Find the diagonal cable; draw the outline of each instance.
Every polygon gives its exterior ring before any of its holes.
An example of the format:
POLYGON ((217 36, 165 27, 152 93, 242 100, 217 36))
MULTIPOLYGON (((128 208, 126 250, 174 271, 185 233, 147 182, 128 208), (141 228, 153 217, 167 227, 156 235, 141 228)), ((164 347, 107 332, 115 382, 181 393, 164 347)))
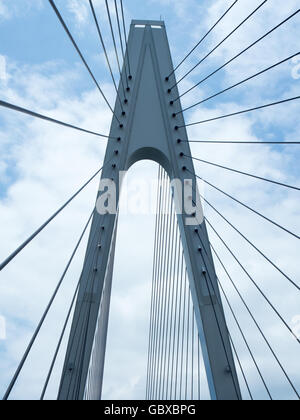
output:
MULTIPOLYGON (((253 362, 261 379, 267 393, 270 399, 273 400, 272 396, 260 369, 248 342, 248 341, 244 333, 232 306, 229 301, 226 294, 222 287, 218 278, 216 278, 222 289, 230 310, 237 326, 245 343, 250 355, 253 362)), ((203 248, 208 258, 210 262, 211 266, 213 265, 209 256, 209 254, 204 244, 198 231, 197 230, 197 235, 200 241, 201 245, 201 254, 203 248)), ((214 286, 211 278, 209 274, 208 274, 209 280, 215 295, 216 296, 220 306, 222 307, 222 302, 218 296, 218 294, 214 286)), ((204 259, 205 268, 207 273, 210 273, 206 263, 204 259)), ((230 332, 228 331, 230 338, 233 343, 230 332)), ((202 228, 201 224, 198 225, 203 229, 202 228)))
POLYGON ((67 34, 85 66, 99 91, 106 103, 109 108, 119 123, 120 123, 120 121, 115 113, 106 97, 101 88, 90 68, 87 62, 79 48, 68 28, 54 2, 54 0, 48 0, 58 18, 60 22, 67 34))
MULTIPOLYGON (((219 211, 202 195, 199 193, 201 197, 223 220, 234 230, 254 249, 268 262, 281 274, 294 286, 296 287, 296 289, 300 291, 300 286, 299 286, 284 272, 254 244, 237 228, 219 211)), ((292 334, 297 340, 300 344, 300 340, 291 329, 288 325, 288 328, 292 334)))
POLYGON ((205 56, 190 70, 177 82, 169 89, 169 93, 180 83, 189 75, 201 64, 214 52, 227 40, 241 27, 263 6, 267 3, 268 0, 265 0, 252 12, 232 31, 215 47, 205 56))
POLYGON ((91 9, 95 22, 100 41, 103 49, 106 60, 110 73, 113 83, 122 111, 122 115, 124 116, 125 114, 123 106, 118 90, 115 78, 112 69, 109 59, 106 47, 104 41, 101 31, 99 23, 95 10, 92 0, 89 0, 90 5, 91 9))
POLYGON ((184 140, 178 139, 177 142, 180 143, 189 143, 210 144, 242 144, 247 145, 251 144, 262 145, 300 145, 300 142, 296 141, 248 141, 222 140, 184 140))
MULTIPOLYGON (((154 331, 155 310, 156 306, 157 292, 156 288, 157 284, 157 279, 156 270, 158 258, 158 249, 159 241, 158 243, 159 232, 160 210, 161 190, 158 186, 157 191, 157 204, 156 211, 155 232, 154 247, 153 256, 152 279, 151 303, 150 316, 150 326, 149 330, 148 347, 147 375, 146 388, 146 400, 150 400, 149 396, 151 384, 151 374, 153 362, 153 357, 154 331)), ((161 172, 161 168, 159 165, 158 176, 159 181, 160 179, 161 172)))
POLYGON ((207 80, 218 72, 226 67, 235 60, 256 45, 261 41, 267 37, 280 27, 297 15, 300 11, 300 9, 296 11, 273 28, 253 43, 251 44, 243 50, 238 54, 221 66, 218 69, 211 73, 199 82, 193 86, 174 100, 174 102, 178 100, 207 80))
POLYGON ((95 209, 94 209, 89 217, 87 222, 71 256, 56 288, 52 296, 42 317, 24 354, 20 363, 8 388, 2 400, 6 400, 8 399, 15 384, 24 365, 31 350, 42 327, 47 316, 58 293, 65 278, 71 264, 75 256, 84 236, 87 229, 93 216, 95 209))
POLYGON ((131 69, 129 56, 129 52, 127 40, 126 28, 125 19, 124 9, 123 5, 123 1, 121 0, 120 1, 121 8, 122 20, 123 25, 124 41, 126 46, 127 44, 127 55, 126 53, 127 58, 128 68, 129 76, 129 80, 132 80, 131 69))
MULTIPOLYGON (((291 380, 271 345, 266 336, 259 325, 257 321, 238 288, 237 287, 220 257, 210 241, 209 244, 229 279, 251 317, 271 352, 275 359, 279 367, 282 371, 287 380, 295 393, 298 399, 300 399, 300 396, 295 386, 291 380)), ((212 225, 207 218, 204 218, 213 231, 246 274, 251 281, 256 287, 265 299, 269 302, 265 295, 263 293, 245 268, 217 231, 212 225)), ((195 231, 207 256, 209 260, 210 264, 212 264, 210 257, 205 245, 202 240, 197 228, 195 231)), ((271 399, 272 398, 264 380, 259 370, 259 372, 268 393, 271 399)), ((217 280, 220 285, 225 296, 226 297, 224 290, 220 281, 217 276, 217 280)), ((279 316, 282 321, 284 321, 283 319, 273 306, 272 304, 271 306, 279 316)), ((202 231, 203 229, 203 225, 199 224, 202 231)), ((234 313, 232 309, 235 320, 238 322, 234 313)))
POLYGON ((116 41, 114 33, 112 21, 109 7, 108 2, 109 1, 105 0, 106 7, 108 19, 109 19, 109 23, 112 37, 114 48, 116 58, 119 72, 120 76, 120 80, 122 85, 124 97, 124 100, 127 101, 123 78, 122 75, 121 67, 117 47, 116 41))
POLYGON ((294 97, 275 102, 263 105, 248 109, 233 113, 232 113, 209 119, 191 123, 180 126, 176 126, 175 129, 176 131, 180 128, 191 126, 198 125, 209 122, 215 121, 226 118, 234 116, 236 116, 255 111, 259 110, 264 109, 278 105, 290 102, 295 101, 300 99, 300 96, 295 96, 297 97, 294 97))
POLYGON ((299 235, 298 235, 294 233, 270 219, 264 215, 250 207, 244 203, 227 193, 203 178, 197 175, 196 176, 196 177, 204 182, 208 185, 216 190, 244 207, 262 218, 280 229, 296 238, 296 239, 300 239, 299 235))
POLYGON ((225 241, 219 236, 214 228, 207 218, 205 218, 205 219, 209 225, 217 235, 222 242, 226 247, 236 261, 245 273, 252 283, 260 293, 266 301, 288 330, 297 341, 300 345, 300 341, 299 339, 289 325, 285 320, 283 317, 267 297, 266 295, 254 280, 252 277, 228 246, 226 246, 225 241))
POLYGON ((238 0, 235 0, 225 12, 218 20, 210 29, 201 39, 193 48, 184 58, 169 75, 169 76, 166 77, 166 81, 170 80, 169 79, 178 69, 186 60, 198 47, 207 37, 216 27, 223 19, 236 4, 237 4, 238 0))
POLYGON ((229 336, 232 347, 240 368, 244 381, 250 397, 250 400, 253 401, 254 399, 250 388, 249 383, 246 377, 245 370, 242 365, 241 360, 238 354, 237 349, 233 341, 231 336, 229 336))
POLYGON ((119 13, 117 2, 117 0, 114 0, 115 9, 117 22, 118 31, 120 44, 121 50, 124 66, 125 75, 126 77, 127 89, 129 88, 128 83, 129 77, 128 77, 126 64, 125 55, 123 44, 121 28, 119 13))
MULTIPOLYGON (((89 239, 86 254, 90 256, 92 262, 90 265, 88 272, 88 281, 86 281, 84 286, 83 295, 86 295, 90 286, 90 278, 95 275, 94 269, 97 262, 99 250, 98 246, 94 248, 92 245, 97 237, 101 238, 100 231, 102 231, 101 226, 102 221, 100 217, 96 219, 96 224, 92 238, 89 239)), ((78 316, 74 325, 74 321, 72 327, 73 329, 81 332, 78 334, 81 336, 83 332, 83 321, 80 327, 79 322, 84 320, 82 316, 78 316)), ((67 353, 65 359, 68 359, 70 355, 69 352, 73 348, 75 336, 73 334, 71 342, 68 345, 67 353)), ((83 307, 85 303, 84 299, 81 300, 79 308, 75 308, 77 309, 79 314, 82 314, 83 307)), ((74 360, 77 360, 79 349, 79 344, 74 352, 74 360)), ((61 393, 62 385, 61 381, 59 389, 59 394, 61 393)), ((70 383, 67 391, 68 395, 70 395, 70 383)), ((66 366, 64 366, 63 375, 65 375, 66 366)))
POLYGON ((37 118, 50 122, 69 128, 75 129, 75 130, 94 135, 100 137, 110 139, 114 139, 114 137, 112 137, 102 134, 81 128, 61 121, 52 118, 35 112, 21 107, 4 101, 0 100, 0 106, 9 109, 25 114, 29 115, 33 117, 37 118))
POLYGON ((183 155, 187 157, 197 161, 203 163, 210 165, 236 173, 251 177, 257 179, 268 182, 273 184, 300 191, 300 188, 283 183, 272 180, 262 177, 252 174, 237 170, 227 167, 214 163, 197 158, 187 155, 183 155))
MULTIPOLYGON (((246 309, 260 333, 278 364, 284 375, 287 379, 292 388, 297 396, 298 399, 300 399, 300 396, 294 385, 288 375, 282 364, 278 358, 270 343, 265 335, 249 307, 236 285, 220 257, 213 245, 210 242, 210 245, 213 251, 230 281, 241 300, 246 309)), ((223 288, 219 279, 218 280, 220 285, 223 290, 223 288)))
MULTIPOLYGON (((206 102, 210 100, 239 86, 247 82, 248 81, 253 79, 279 66, 280 65, 289 61, 300 54, 300 52, 296 52, 298 53, 292 55, 285 59, 280 61, 257 73, 221 91, 198 102, 178 112, 173 114, 173 117, 184 112, 189 110, 206 102)), ((169 102, 172 106, 173 102, 173 101, 169 102)))
MULTIPOLYGON (((81 277, 79 280, 71 303, 69 309, 59 340, 52 361, 43 389, 41 395, 40 400, 44 400, 44 397, 48 387, 49 383, 57 358, 65 333, 71 314, 81 282, 81 277)), ((92 252, 95 254, 95 250, 91 247, 89 245, 86 252, 87 258, 91 256, 92 252)), ((96 237, 98 229, 95 229, 92 239, 89 243, 93 243, 93 241, 96 237)), ((86 293, 88 285, 87 283, 85 287, 84 293, 86 293)), ((80 310, 81 312, 82 307, 82 303, 81 302, 80 310)))
POLYGON ((50 367, 40 398, 41 402, 44 399, 49 383, 57 358, 63 339, 67 328, 72 311, 75 303, 76 297, 77 296, 80 284, 80 279, 72 299, 67 315, 57 346, 51 363, 50 367))
POLYGON ((109 161, 98 170, 65 204, 61 207, 45 222, 24 242, 9 256, 0 264, 0 271, 2 271, 11 261, 15 259, 20 252, 31 243, 33 239, 37 237, 50 223, 52 221, 79 195, 96 177, 102 170, 110 161, 109 161))

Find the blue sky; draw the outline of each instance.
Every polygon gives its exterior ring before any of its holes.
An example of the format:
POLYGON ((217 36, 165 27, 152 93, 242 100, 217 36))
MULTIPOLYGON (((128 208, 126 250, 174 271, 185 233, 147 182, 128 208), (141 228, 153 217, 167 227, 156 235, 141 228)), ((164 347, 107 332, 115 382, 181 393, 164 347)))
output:
MULTIPOLYGON (((5 100, 92 130, 108 133, 111 116, 47 1, 17 0, 13 1, 0 0, 0 99, 5 100)), ((104 154, 106 142, 51 125, 0 108, 0 237, 0 256, 1 260, 25 238, 85 180, 98 168, 104 154)), ((7 341, 0 341, 0 394, 4 390, 65 263, 94 202, 97 186, 97 181, 52 226, 1 275, 0 296, 0 314, 7 320, 7 341), (49 265, 49 254, 56 261, 49 265), (65 245, 59 256, 55 251, 65 245)), ((133 398, 136 394, 142 398, 144 358, 141 354, 146 345, 134 353, 134 348, 138 335, 144 331, 148 315, 144 309, 149 304, 147 297, 151 278, 153 218, 146 217, 132 218, 124 216, 120 224, 109 346, 114 332, 120 331, 120 340, 124 342, 121 332, 130 328, 133 317, 143 312, 143 317, 126 349, 141 367, 134 378, 125 382, 127 371, 114 373, 107 385, 106 397, 133 398), (130 265, 135 278, 129 285, 125 270, 133 254, 139 258, 140 266, 130 265), (131 231, 131 244, 138 242, 140 246, 129 253, 127 243, 131 231), (144 267, 150 268, 143 284, 138 281, 143 275, 144 267), (146 296, 137 303, 134 311, 129 310, 137 297, 146 296), (140 226, 144 226, 147 233, 143 239, 139 235, 140 226), (116 385, 120 380, 125 381, 122 390, 116 390, 116 385)), ((165 19, 175 65, 221 15, 231 2, 224 0, 208 1, 152 0, 142 1, 126 0, 125 5, 127 23, 132 19, 165 19)), ((299 101, 266 110, 189 129, 190 139, 257 140, 300 140, 299 101)), ((270 72, 187 113, 186 120, 192 122, 298 95, 300 91, 300 60, 286 63, 270 72)), ((192 145, 194 156, 295 185, 300 185, 298 147, 192 145)), ((183 107, 188 106, 299 51, 299 15, 183 99, 183 107)), ((294 231, 299 232, 299 194, 197 163, 196 171, 218 186, 294 231)), ((204 194, 296 281, 300 277, 297 259, 300 251, 298 241, 268 225, 221 196, 207 188, 204 194)), ((297 9, 297 0, 287 0, 279 6, 277 1, 269 0, 260 11, 185 80, 179 85, 182 93, 254 41, 297 9)), ((289 322, 299 314, 299 300, 290 286, 215 216, 207 207, 207 214, 233 247, 289 322)), ((111 103, 116 100, 86 0, 57 0, 57 5, 111 103)), ((64 307, 70 296, 79 273, 84 250, 84 245, 68 277, 68 282, 50 317, 40 341, 18 385, 15 397, 36 398, 49 358, 40 355, 47 352, 47 336, 56 337, 55 321, 64 317, 64 307), (26 386, 29 380, 34 384, 30 390, 26 386)), ((215 238, 210 235, 224 259, 228 264, 266 329, 273 344, 296 382, 300 386, 298 349, 292 339, 278 328, 278 323, 215 238)), ((220 41, 258 5, 260 1, 242 0, 178 71, 178 78, 220 41)), ((292 398, 290 391, 268 358, 268 353, 257 337, 256 331, 249 325, 249 333, 276 398, 292 398)), ((103 1, 97 0, 95 5, 116 74, 116 69, 103 1)), ((257 398, 266 398, 261 385, 255 376, 243 345, 238 343, 255 386, 257 398)), ((145 167, 138 166, 130 171, 129 177, 155 176, 157 167, 148 163, 145 167)), ((245 326, 249 322, 229 284, 225 283, 245 326)), ((108 362, 112 366, 120 355, 112 348, 108 362)), ((48 395, 53 398, 59 374, 59 368, 48 395)))

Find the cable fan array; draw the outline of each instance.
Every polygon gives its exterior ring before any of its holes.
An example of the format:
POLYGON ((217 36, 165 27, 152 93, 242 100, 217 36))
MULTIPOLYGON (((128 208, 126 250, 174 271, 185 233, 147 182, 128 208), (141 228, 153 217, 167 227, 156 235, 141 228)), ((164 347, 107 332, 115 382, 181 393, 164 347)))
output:
MULTIPOLYGON (((159 177, 155 234, 146 389, 146 400, 199 400, 207 398, 201 344, 181 239, 176 217, 172 192, 167 174, 159 167, 159 177)), ((265 355, 276 367, 282 381, 282 386, 291 398, 300 399, 297 372, 288 368, 272 339, 264 321, 256 311, 235 275, 237 266, 276 320, 276 327, 281 328, 287 338, 287 345, 300 345, 300 339, 286 317, 273 301, 270 290, 266 291, 257 277, 248 267, 217 227, 222 223, 261 259, 292 288, 296 294, 300 292, 300 284, 259 245, 250 239, 236 223, 204 195, 200 194, 203 202, 215 216, 216 221, 205 215, 205 222, 194 228, 199 241, 199 252, 208 254, 212 251, 218 270, 217 282, 221 293, 220 297, 209 274, 205 275, 205 281, 213 306, 213 296, 217 296, 219 306, 224 305, 229 327, 234 326, 234 334, 230 327, 228 332, 235 359, 244 398, 254 400, 262 396, 271 400, 275 399, 271 376, 266 373, 265 360, 257 356, 257 347, 252 335, 245 329, 237 305, 238 301, 255 335, 264 345, 265 355), (203 245, 199 231, 207 227, 210 234, 210 250, 203 245), (226 263, 219 250, 219 246, 227 256, 226 263), (257 385, 262 391, 257 395, 257 385)), ((278 107, 297 102, 300 98, 297 94, 287 98, 212 117, 179 125, 176 121, 178 115, 187 112, 211 101, 283 66, 300 55, 299 51, 284 57, 259 71, 186 107, 178 112, 174 112, 181 99, 211 79, 252 49, 297 17, 300 9, 295 10, 265 33, 190 87, 178 95, 174 94, 184 81, 245 25, 250 23, 258 13, 262 13, 269 0, 263 1, 181 77, 176 80, 176 73, 198 49, 241 2, 236 0, 226 8, 218 19, 164 80, 178 145, 188 142, 180 137, 183 129, 278 107)), ((95 87, 100 94, 100 98, 112 113, 112 118, 122 127, 128 113, 130 82, 134 80, 128 47, 124 5, 122 0, 105 1, 105 5, 111 46, 107 45, 102 24, 93 1, 89 0, 90 14, 96 28, 100 49, 103 54, 121 112, 116 113, 69 28, 54 0, 48 0, 50 6, 95 87), (108 50, 112 45, 114 64, 108 50)), ((17 367, 4 395, 3 400, 11 398, 22 371, 45 323, 50 310, 59 293, 95 213, 94 207, 85 222, 65 268, 17 367)), ((192 173, 185 167, 188 174, 196 177, 212 191, 270 225, 291 239, 300 240, 299 233, 278 222, 219 186, 203 175, 192 173)), ((242 170, 217 162, 182 153, 179 158, 186 162, 196 162, 204 168, 213 168, 224 173, 229 173, 271 185, 284 191, 299 193, 300 186, 242 170)), ((105 167, 112 162, 112 157, 99 169, 49 218, 0 263, 0 273, 12 262, 17 262, 17 258, 49 225, 59 215, 98 177, 105 167)), ((0 99, 0 106, 14 112, 109 141, 121 140, 43 114, 0 99)), ((58 342, 55 346, 50 365, 38 399, 46 400, 50 381, 54 372, 78 294, 80 282, 76 286, 62 323, 58 342)), ((221 144, 258 147, 263 145, 288 147, 300 145, 297 139, 288 141, 263 139, 259 141, 247 140, 196 139, 188 141, 192 144, 205 144, 213 147, 221 144)), ((90 372, 85 397, 93 399, 93 383, 96 379, 90 372)), ((88 249, 86 254, 97 258, 96 251, 88 249)), ((80 334, 85 334, 85 323, 89 320, 83 320, 80 334)), ((204 267, 204 273, 210 273, 208 267, 204 267)), ((95 233, 101 237, 101 229, 95 233)))

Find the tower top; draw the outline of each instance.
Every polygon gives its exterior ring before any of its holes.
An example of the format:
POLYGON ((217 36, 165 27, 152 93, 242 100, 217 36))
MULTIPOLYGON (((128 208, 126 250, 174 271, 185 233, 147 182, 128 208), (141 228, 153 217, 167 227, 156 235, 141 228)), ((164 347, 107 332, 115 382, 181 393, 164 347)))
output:
POLYGON ((132 20, 131 25, 137 27, 141 27, 151 26, 158 29, 161 28, 165 28, 165 22, 160 20, 132 20))

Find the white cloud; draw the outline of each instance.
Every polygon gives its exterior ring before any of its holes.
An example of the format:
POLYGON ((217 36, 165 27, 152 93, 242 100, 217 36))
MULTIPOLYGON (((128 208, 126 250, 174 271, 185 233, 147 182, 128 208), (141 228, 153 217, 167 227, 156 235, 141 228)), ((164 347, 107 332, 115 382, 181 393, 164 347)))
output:
POLYGON ((292 70, 292 77, 296 80, 300 79, 300 56, 296 57, 295 56, 292 60, 293 67, 292 70))
MULTIPOLYGON (((67 0, 67 8, 70 13, 75 20, 77 24, 79 29, 84 28, 87 24, 92 23, 94 29, 94 22, 93 17, 90 6, 88 1, 84 2, 80 0, 67 0)), ((98 0, 93 0, 93 4, 98 20, 101 29, 103 29, 103 19, 106 25, 108 21, 107 12, 106 6, 104 1, 98 0)), ((116 17, 115 8, 113 2, 109 2, 109 6, 112 19, 115 25, 115 15, 116 17)))
MULTIPOLYGON (((70 130, 16 114, 10 111, 2 110, 1 115, 5 122, 1 130, 1 148, 6 152, 1 154, 1 166, 4 180, 8 180, 10 184, 1 186, 6 190, 0 202, 1 236, 6 237, 6 243, 2 242, 0 249, 1 260, 30 234, 100 167, 105 149, 106 141, 70 130)), ((95 198, 97 184, 95 181, 88 190, 63 214, 18 259, 15 266, 6 270, 1 283, 1 310, 8 320, 8 337, 5 343, 6 366, 11 366, 7 374, 11 373, 15 364, 24 350, 28 337, 40 316, 60 275, 91 209, 95 198), (54 265, 49 263, 49 256, 65 243, 65 246, 54 265), (28 271, 28 277, 22 274, 22 270, 28 271), (19 301, 17 309, 14 302, 19 301)), ((76 71, 71 72, 60 70, 49 78, 36 69, 10 65, 12 80, 18 79, 18 85, 14 88, 11 82, 5 92, 7 99, 14 103, 21 104, 37 111, 92 130, 107 133, 111 117, 97 91, 86 92, 82 96, 68 95, 69 83, 76 82, 76 71)), ((73 289, 72 277, 68 278, 69 285, 64 293, 68 301, 73 289)), ((81 262, 79 258, 75 266, 80 271, 81 262)), ((40 354, 39 364, 42 370, 43 358, 40 354)), ((21 386, 20 396, 26 391, 21 386)), ((59 310, 61 320, 64 313, 59 310)), ((83 248, 80 255, 83 259, 83 248)), ((109 93, 110 88, 104 87, 109 93)))
MULTIPOLYGON (((259 43, 242 56, 229 65, 226 71, 226 80, 241 80, 243 76, 248 76, 253 73, 258 69, 262 69, 294 53, 298 52, 297 35, 299 24, 299 14, 286 23, 280 28, 259 43), (286 47, 283 52, 281 45, 285 45, 286 47)), ((209 60, 215 66, 216 62, 221 64, 230 59, 296 11, 298 6, 297 1, 293 0, 288 0, 282 8, 278 8, 273 0, 268 0, 270 1, 263 6, 239 29, 213 53, 209 60)), ((254 2, 238 3, 222 21, 209 37, 207 41, 208 45, 205 49, 209 50, 214 47, 222 40, 262 2, 258 0, 254 2)), ((220 7, 224 7, 224 2, 220 0, 208 9, 209 21, 215 21, 220 14, 220 7)), ((274 88, 274 84, 271 84, 274 78, 269 77, 270 88, 274 88)), ((201 59, 204 52, 197 52, 201 59)), ((200 73, 203 66, 197 69, 200 73)), ((206 19, 206 26, 209 26, 206 19)))
POLYGON ((2 18, 7 19, 9 16, 9 11, 6 4, 5 5, 5 0, 1 0, 0 3, 0 18, 2 18))
POLYGON ((294 332, 299 339, 300 337, 300 315, 296 315, 298 316, 293 317, 292 322, 294 332))
MULTIPOLYGON (((0 232, 5 241, 0 241, 0 260, 6 257, 9 250, 13 250, 100 166, 107 142, 2 110, 2 126, 0 134, 0 174, 4 192, 0 199, 0 232)), ((152 259, 153 219, 128 216, 121 220, 118 241, 106 370, 105 395, 111 398, 143 398, 145 376, 150 278, 152 259), (131 361, 135 361, 135 370, 132 375, 131 361)), ((1 344, 0 368, 3 373, 0 388, 4 390, 19 360, 63 269, 94 202, 97 187, 96 182, 80 197, 27 249, 3 272, 0 287, 1 314, 7 319, 7 340, 1 344)), ((48 63, 38 66, 22 66, 7 59, 8 86, 0 85, 1 97, 21 105, 95 131, 108 132, 111 116, 102 102, 97 91, 87 91, 79 95, 73 90, 82 75, 77 68, 66 71, 62 63, 48 63)), ((267 146, 225 145, 194 145, 192 149, 194 156, 300 186, 298 169, 299 152, 289 147, 279 149, 267 146)), ((297 193, 197 163, 195 172, 297 233, 300 229, 297 193)), ((272 140, 275 132, 286 140, 299 138, 300 125, 295 119, 299 105, 291 104, 264 112, 189 128, 190 139, 272 140)), ((238 227, 297 282, 299 247, 298 242, 207 187, 205 195, 238 227)), ((57 336, 82 265, 84 244, 68 276, 64 287, 14 393, 14 397, 36 398, 50 362, 57 336)), ((292 286, 206 207, 207 215, 265 292, 291 325, 299 307, 298 298, 292 286)), ((218 242, 212 233, 211 239, 248 302, 295 383, 300 386, 298 347, 242 271, 218 242)), ((291 82, 283 94, 292 96, 298 89, 297 81, 292 79, 289 67, 289 77, 285 71, 252 83, 237 98, 197 109, 188 115, 188 121, 197 121, 237 109, 250 100, 263 101, 287 79, 291 82)), ((218 264, 218 273, 247 333, 251 345, 275 396, 282 399, 293 397, 279 370, 218 264)), ((276 2, 270 2, 270 8, 256 16, 250 24, 219 51, 211 65, 222 62, 256 38, 274 23, 283 19, 296 5, 296 1, 286 1, 283 7, 276 7, 276 2)), ((281 56, 281 44, 295 49, 298 38, 294 37, 295 23, 224 73, 221 84, 254 72, 255 68, 281 56)), ((190 22, 199 22, 206 10, 202 3, 175 1, 176 18, 188 16, 189 25, 181 21, 192 44, 220 15, 225 2, 215 1, 206 19, 192 31, 190 22)), ((257 399, 265 396, 257 373, 226 309, 232 330, 257 399)), ((249 1, 231 15, 209 40, 208 49, 229 32, 255 4, 249 1)), ((183 100, 188 106, 206 95, 208 89, 218 90, 216 82, 195 91, 183 100)), ((82 4, 72 1, 69 6, 78 23, 83 23, 87 15, 82 4)), ((50 386, 49 398, 55 396, 60 373, 58 369, 50 386)), ((153 166, 132 169, 132 177, 144 171, 150 176, 153 166)), ((172 39, 179 57, 184 55, 185 41, 181 44, 172 39)), ((189 88, 197 78, 193 76, 182 84, 182 88, 189 88)), ((105 91, 112 97, 112 86, 105 86, 105 91)), ((203 66, 198 71, 205 73, 210 67, 203 66)), ((61 351, 59 366, 64 362, 61 351)), ((166 0, 164 4, 168 6, 175 4, 166 0)), ((200 48, 199 57, 205 52, 200 48)))
POLYGON ((69 11, 74 15, 74 17, 79 25, 81 25, 87 21, 89 12, 87 4, 79 0, 68 0, 68 3, 67 3, 69 11))
POLYGON ((6 58, 4 56, 0 55, 0 83, 4 83, 6 82, 8 77, 6 67, 6 58))
POLYGON ((25 15, 32 9, 40 9, 44 6, 42 0, 35 0, 33 3, 32 0, 16 0, 13 2, 9 0, 0 0, 0 19, 5 19, 5 20, 13 18, 14 16, 25 15))
POLYGON ((6 321, 4 317, 2 316, 0 316, 0 340, 5 340, 6 338, 6 321))

